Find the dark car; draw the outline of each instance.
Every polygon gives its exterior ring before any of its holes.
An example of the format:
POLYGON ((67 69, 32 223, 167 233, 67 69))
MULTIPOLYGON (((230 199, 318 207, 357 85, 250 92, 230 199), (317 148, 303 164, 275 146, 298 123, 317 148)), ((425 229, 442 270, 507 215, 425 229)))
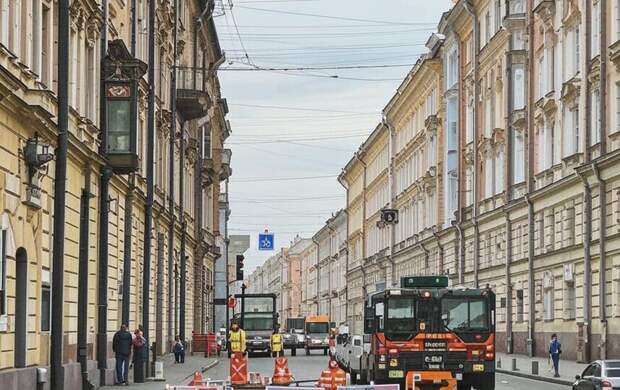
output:
POLYGON ((620 389, 620 360, 601 360, 590 363, 585 369, 581 375, 577 375, 574 383, 572 387, 573 390, 605 390, 620 389))

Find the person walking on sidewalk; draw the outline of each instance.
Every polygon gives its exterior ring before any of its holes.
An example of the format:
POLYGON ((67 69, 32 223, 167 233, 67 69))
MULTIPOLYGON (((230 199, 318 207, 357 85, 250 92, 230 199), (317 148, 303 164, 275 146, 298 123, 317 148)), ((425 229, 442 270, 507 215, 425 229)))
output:
POLYGON ((279 357, 282 351, 282 337, 278 330, 279 329, 274 329, 274 330, 271 336, 271 341, 270 339, 271 345, 272 357, 279 357))
POLYGON ((553 363, 553 367, 555 372, 554 377, 560 377, 559 372, 559 364, 560 356, 562 352, 561 348, 561 344, 558 339, 557 334, 553 333, 551 339, 549 346, 549 352, 551 359, 553 363))
POLYGON ((134 368, 134 381, 137 383, 144 383, 145 379, 145 369, 144 364, 146 359, 146 353, 148 353, 146 346, 147 342, 143 334, 143 328, 140 324, 134 332, 132 346, 133 344, 134 368))
POLYGON ((184 345, 181 341, 178 335, 175 339, 175 343, 173 347, 173 350, 175 358, 175 362, 178 363, 184 363, 184 345))
POLYGON ((128 385, 128 378, 129 364, 132 348, 132 334, 127 330, 127 326, 124 324, 120 326, 120 330, 116 332, 113 338, 112 348, 115 354, 116 362, 116 384, 119 385, 123 384, 128 385))
POLYGON ((229 346, 230 344, 229 353, 229 358, 231 355, 231 353, 241 353, 246 354, 246 343, 245 330, 241 329, 237 321, 233 320, 231 327, 229 338, 229 346))

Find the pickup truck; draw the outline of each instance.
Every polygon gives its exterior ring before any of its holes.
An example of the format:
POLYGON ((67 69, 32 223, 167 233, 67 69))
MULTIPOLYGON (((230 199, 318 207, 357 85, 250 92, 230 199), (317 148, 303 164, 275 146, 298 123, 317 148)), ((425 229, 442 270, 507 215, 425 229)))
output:
POLYGON ((365 377, 368 355, 370 351, 370 338, 367 334, 363 336, 357 335, 339 334, 336 339, 336 346, 335 359, 341 368, 350 374, 352 384, 362 383, 366 383, 368 378, 365 377))

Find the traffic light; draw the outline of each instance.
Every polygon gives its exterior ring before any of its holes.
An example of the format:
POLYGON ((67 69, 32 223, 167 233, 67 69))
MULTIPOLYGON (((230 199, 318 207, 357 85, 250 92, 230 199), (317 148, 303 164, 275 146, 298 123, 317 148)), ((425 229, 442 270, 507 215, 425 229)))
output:
POLYGON ((236 258, 236 280, 239 281, 244 279, 244 273, 243 269, 244 265, 244 256, 242 255, 237 255, 236 258))

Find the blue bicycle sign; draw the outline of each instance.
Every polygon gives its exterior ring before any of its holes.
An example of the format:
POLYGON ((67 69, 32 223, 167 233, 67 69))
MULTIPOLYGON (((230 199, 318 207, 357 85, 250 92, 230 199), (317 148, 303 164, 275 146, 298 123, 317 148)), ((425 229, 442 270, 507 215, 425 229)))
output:
POLYGON ((261 250, 269 251, 274 250, 274 234, 272 233, 260 233, 258 239, 258 249, 261 250))

